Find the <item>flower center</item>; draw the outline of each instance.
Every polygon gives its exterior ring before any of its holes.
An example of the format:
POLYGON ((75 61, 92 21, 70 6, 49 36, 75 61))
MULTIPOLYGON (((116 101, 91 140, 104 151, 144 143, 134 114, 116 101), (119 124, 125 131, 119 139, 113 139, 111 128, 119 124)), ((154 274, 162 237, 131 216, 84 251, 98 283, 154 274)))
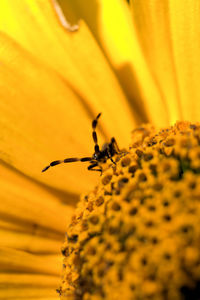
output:
POLYGON ((117 299, 192 299, 199 289, 200 275, 200 252, 199 248, 200 236, 200 125, 187 122, 177 122, 174 126, 157 132, 152 126, 146 125, 133 131, 132 143, 127 154, 123 153, 115 156, 116 165, 111 163, 103 173, 100 184, 90 193, 82 197, 71 223, 67 231, 67 238, 63 246, 64 261, 63 280, 61 288, 62 299, 82 299, 86 300, 117 299))

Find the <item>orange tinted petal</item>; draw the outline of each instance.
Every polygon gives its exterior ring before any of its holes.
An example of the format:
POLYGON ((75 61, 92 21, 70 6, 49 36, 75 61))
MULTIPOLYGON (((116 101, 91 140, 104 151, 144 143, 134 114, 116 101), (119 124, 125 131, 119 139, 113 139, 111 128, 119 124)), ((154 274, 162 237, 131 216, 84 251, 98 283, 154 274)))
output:
POLYGON ((5 230, 10 230, 29 233, 27 234, 38 235, 59 239, 65 230, 67 222, 69 222, 73 213, 74 209, 71 205, 75 205, 75 199, 70 197, 68 194, 65 195, 46 188, 40 184, 36 184, 33 180, 27 178, 19 173, 0 164, 0 171, 2 175, 0 179, 0 197, 3 201, 0 201, 1 228, 5 230))
POLYGON ((68 10, 73 9, 75 14, 79 17, 84 19, 87 23, 117 75, 133 109, 137 118, 142 122, 147 121, 153 122, 154 124, 161 125, 168 124, 169 120, 164 98, 154 78, 142 52, 140 44, 138 39, 137 32, 133 26, 130 11, 125 1, 123 0, 118 1, 112 0, 91 1, 89 10, 85 2, 80 0, 68 1, 58 0, 66 14, 68 10))
POLYGON ((88 155, 87 137, 88 137, 89 145, 93 146, 92 142, 88 134, 91 130, 91 126, 86 113, 84 102, 81 102, 79 97, 72 90, 64 79, 50 69, 45 67, 21 49, 14 43, 1 35, 1 51, 0 55, 3 62, 0 75, 1 79, 1 87, 0 91, 1 99, 1 145, 1 149, 5 149, 1 154, 1 158, 7 163, 36 179, 45 182, 63 190, 72 191, 76 191, 84 189, 91 184, 91 178, 84 177, 77 188, 75 176, 77 170, 84 169, 83 165, 79 167, 78 164, 67 173, 64 167, 55 168, 55 173, 51 171, 45 174, 41 174, 41 170, 52 160, 65 158, 66 156, 81 156, 88 155), (55 176, 56 172, 61 172, 59 176, 55 176), (81 119, 77 117, 81 115, 81 119))
POLYGON ((78 91, 84 99, 85 108, 92 119, 100 111, 104 112, 105 125, 107 137, 111 134, 116 134, 123 143, 128 143, 129 137, 129 133, 132 129, 135 123, 129 105, 115 76, 104 56, 99 48, 97 42, 84 22, 81 22, 78 31, 73 33, 65 29, 59 21, 53 6, 52 1, 48 0, 44 1, 37 0, 33 1, 23 0, 16 0, 11 4, 3 0, 0 4, 0 26, 1 30, 13 38, 29 51, 66 78, 71 85, 78 91), (126 123, 126 130, 124 130, 124 123, 126 123), (116 113, 120 112, 120 118, 116 113))
POLYGON ((199 120, 200 102, 199 84, 200 62, 199 54, 200 50, 200 34, 199 19, 200 7, 199 2, 194 0, 186 2, 169 0, 167 1, 151 0, 149 1, 138 0, 132 1, 133 21, 137 29, 139 39, 145 56, 149 66, 161 90, 168 108, 171 124, 178 119, 184 119, 194 121, 199 120))
POLYGON ((11 271, 18 272, 29 272, 41 274, 59 275, 60 273, 61 259, 62 261, 61 255, 49 256, 51 255, 38 255, 38 256, 22 251, 9 248, 5 247, 0 247, 0 264, 1 270, 11 271))
POLYGON ((166 1, 154 1, 156 0, 144 1, 137 0, 132 3, 133 21, 135 25, 141 46, 149 67, 162 93, 165 102, 168 108, 168 112, 170 117, 170 123, 174 123, 176 120, 181 118, 182 114, 180 107, 180 98, 176 75, 176 71, 173 59, 173 55, 171 39, 171 34, 169 26, 169 13, 168 6, 166 1))
POLYGON ((178 1, 168 0, 170 22, 170 26, 173 50, 174 62, 176 70, 181 103, 181 107, 183 114, 183 119, 189 120, 193 122, 195 121, 199 121, 200 115, 200 93, 199 89, 200 67, 200 28, 199 23, 200 9, 200 5, 199 1, 192 0, 190 1, 183 2, 179 0, 178 1))

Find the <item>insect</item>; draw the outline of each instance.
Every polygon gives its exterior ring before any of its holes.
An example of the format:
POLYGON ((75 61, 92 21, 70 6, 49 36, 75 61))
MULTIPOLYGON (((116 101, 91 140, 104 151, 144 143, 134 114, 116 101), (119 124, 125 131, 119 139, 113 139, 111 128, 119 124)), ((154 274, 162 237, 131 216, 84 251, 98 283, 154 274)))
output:
POLYGON ((57 165, 63 163, 68 163, 80 161, 83 162, 89 162, 88 170, 93 171, 100 171, 102 176, 102 168, 101 163, 103 163, 110 159, 114 165, 115 163, 112 157, 116 154, 120 153, 120 151, 115 138, 113 136, 111 139, 110 143, 106 143, 103 145, 101 150, 100 150, 97 137, 96 129, 98 122, 99 117, 100 119, 101 113, 99 113, 96 118, 92 121, 92 130, 93 128, 92 135, 95 146, 94 144, 94 153, 91 157, 73 158, 65 158, 64 160, 60 160, 52 161, 49 165, 45 167, 42 171, 43 172, 47 171, 49 168, 57 165))

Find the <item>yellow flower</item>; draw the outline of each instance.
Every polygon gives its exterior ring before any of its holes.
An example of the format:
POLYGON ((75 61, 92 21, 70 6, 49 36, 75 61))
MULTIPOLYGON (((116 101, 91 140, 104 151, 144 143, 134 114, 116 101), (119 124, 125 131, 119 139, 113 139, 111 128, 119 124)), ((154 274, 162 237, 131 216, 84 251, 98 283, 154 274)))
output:
MULTIPOLYGON (((83 163, 63 165, 41 174, 41 169, 57 158, 91 156, 94 147, 91 135, 91 122, 99 112, 103 112, 103 118, 99 121, 98 134, 100 144, 114 135, 122 148, 128 148, 131 130, 145 122, 160 127, 172 125, 178 120, 198 121, 200 108, 199 77, 200 67, 199 50, 199 4, 194 0, 184 2, 180 0, 151 1, 135 0, 128 5, 124 0, 69 1, 59 0, 63 13, 55 0, 18 0, 12 1, 0 0, 0 126, 1 130, 0 147, 1 170, 0 189, 1 238, 0 247, 1 284, 0 299, 59 299, 54 289, 59 286, 62 260, 60 252, 61 245, 80 193, 92 190, 92 186, 101 180, 95 172, 88 172, 83 163)), ((125 286, 120 281, 118 269, 124 260, 125 253, 119 253, 119 245, 110 234, 115 231, 122 216, 120 206, 121 196, 117 195, 115 201, 109 204, 108 215, 111 220, 109 232, 104 231, 104 238, 111 241, 116 257, 117 268, 110 268, 104 279, 104 291, 109 298, 118 299, 126 291, 126 300, 131 296, 134 289, 141 298, 140 286, 144 287, 143 299, 157 295, 154 299, 161 299, 162 285, 140 275, 149 274, 149 265, 145 261, 145 254, 152 250, 163 263, 158 272, 158 277, 178 270, 170 287, 170 299, 180 299, 175 287, 183 285, 187 294, 193 283, 186 289, 187 277, 177 266, 182 258, 186 270, 192 269, 192 275, 199 279, 199 252, 196 244, 199 238, 199 231, 193 229, 199 221, 197 214, 187 219, 190 230, 185 230, 178 240, 178 248, 184 241, 184 234, 194 242, 187 246, 177 260, 177 248, 171 243, 173 234, 185 225, 186 212, 179 213, 176 201, 170 208, 164 219, 169 220, 169 213, 177 215, 176 227, 162 225, 163 207, 159 205, 157 222, 151 218, 151 212, 144 208, 137 214, 137 201, 141 196, 141 189, 156 190, 155 200, 159 204, 163 181, 178 177, 179 165, 173 155, 177 152, 180 158, 186 157, 192 161, 190 165, 183 158, 181 167, 187 173, 174 192, 177 196, 187 183, 191 185, 182 202, 187 206, 186 195, 192 190, 192 196, 198 198, 199 194, 194 187, 200 180, 191 170, 199 170, 199 153, 196 137, 190 139, 190 144, 180 136, 174 145, 173 138, 167 134, 162 139, 168 138, 163 146, 164 155, 171 158, 159 164, 161 158, 155 154, 153 167, 149 169, 150 148, 143 156, 142 149, 137 149, 142 161, 142 169, 138 169, 131 155, 122 157, 116 167, 129 169, 129 176, 135 175, 134 180, 140 182, 140 188, 134 191, 135 201, 124 206, 125 232, 130 233, 128 225, 136 213, 136 223, 144 222, 139 230, 142 242, 147 222, 164 228, 160 233, 163 242, 161 248, 146 247, 132 256, 124 278, 125 286), (157 183, 152 175, 156 164, 160 175, 157 183), (169 256, 173 258, 174 265, 165 263, 169 256), (111 286, 105 281, 111 278, 111 286), (151 184, 147 187, 145 178, 151 184), (143 261, 142 269, 138 261, 143 261)), ((105 261, 99 261, 99 252, 108 262, 113 254, 104 250, 105 244, 96 247, 97 240, 95 236, 83 250, 81 259, 90 255, 92 259, 82 269, 84 275, 97 264, 99 268, 94 269, 94 282, 101 285, 101 277, 105 270, 105 261)), ((89 220, 91 232, 96 232, 105 221, 105 217, 102 213, 102 198, 91 196, 97 208, 86 207, 80 202, 77 211, 89 220)), ((73 272, 66 278, 62 288, 75 288, 80 275, 77 271, 81 263, 73 249, 70 258, 73 272)), ((140 146, 144 131, 148 133, 143 139, 156 135, 153 127, 149 125, 134 135, 133 147, 140 146)), ((114 170, 112 166, 102 177, 101 192, 111 193, 111 183, 105 184, 114 170)), ((188 129, 189 123, 177 123, 181 132, 195 132, 196 127, 188 129)), ((117 180, 117 190, 127 186, 122 172, 117 180)), ((131 249, 138 246, 138 241, 126 239, 126 248, 131 249)), ((91 299, 90 290, 86 281, 84 299, 91 299)), ((125 191, 130 199, 133 195, 133 185, 129 185, 125 191)), ((86 229, 80 237, 84 243, 88 233, 86 229)), ((101 299, 102 293, 96 293, 92 299, 101 299)), ((165 193, 168 197, 172 191, 170 184, 165 193)), ((84 296, 80 286, 76 296, 84 296)), ((156 232, 151 230, 153 244, 156 232)), ((80 228, 87 229, 87 221, 80 228)), ((81 230, 72 226, 77 233, 81 230)), ((152 266, 156 267, 153 259, 152 266)))

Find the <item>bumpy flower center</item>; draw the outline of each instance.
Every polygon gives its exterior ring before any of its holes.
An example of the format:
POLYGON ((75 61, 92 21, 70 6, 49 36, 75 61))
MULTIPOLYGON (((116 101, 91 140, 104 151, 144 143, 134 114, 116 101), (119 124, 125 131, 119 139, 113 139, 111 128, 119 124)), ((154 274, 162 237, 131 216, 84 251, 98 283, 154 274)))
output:
POLYGON ((133 131, 132 143, 126 153, 121 153, 115 157, 116 165, 110 163, 103 173, 100 184, 89 194, 82 197, 71 223, 67 231, 67 237, 63 246, 64 262, 63 279, 61 289, 61 299, 107 300, 162 299, 178 300, 183 299, 197 299, 196 296, 200 289, 200 156, 200 125, 187 122, 177 122, 174 126, 157 132, 152 126, 146 125, 133 131))

